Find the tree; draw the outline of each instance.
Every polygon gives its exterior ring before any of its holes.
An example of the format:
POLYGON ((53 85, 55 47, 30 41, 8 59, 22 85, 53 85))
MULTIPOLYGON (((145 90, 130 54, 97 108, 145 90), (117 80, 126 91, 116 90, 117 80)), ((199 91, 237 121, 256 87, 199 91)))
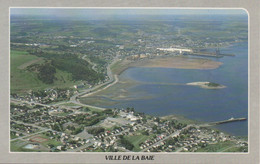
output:
POLYGON ((153 130, 157 130, 157 126, 155 124, 152 128, 153 130))
POLYGON ((47 84, 52 84, 54 82, 56 70, 55 67, 54 67, 48 63, 47 63, 40 65, 39 68, 38 78, 43 82, 47 84))
POLYGON ((75 135, 80 133, 85 129, 81 127, 77 128, 71 132, 73 133, 71 134, 75 135))
POLYGON ((148 137, 149 133, 148 131, 143 131, 142 133, 143 135, 147 135, 148 137))
POLYGON ((52 148, 55 146, 52 144, 48 144, 49 147, 52 148))
POLYGON ((125 149, 132 150, 134 147, 134 145, 129 141, 124 138, 122 138, 121 140, 120 138, 120 143, 125 147, 127 148, 125 149))
POLYGON ((105 129, 101 127, 98 127, 94 128, 90 129, 89 128, 88 133, 95 135, 97 135, 103 132, 104 132, 105 129))

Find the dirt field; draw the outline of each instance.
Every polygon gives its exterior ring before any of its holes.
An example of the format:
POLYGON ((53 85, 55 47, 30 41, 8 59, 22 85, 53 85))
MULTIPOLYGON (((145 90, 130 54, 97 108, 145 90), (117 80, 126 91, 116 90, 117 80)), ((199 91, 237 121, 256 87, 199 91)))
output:
POLYGON ((29 139, 31 140, 29 141, 41 143, 49 140, 44 138, 37 136, 29 139))

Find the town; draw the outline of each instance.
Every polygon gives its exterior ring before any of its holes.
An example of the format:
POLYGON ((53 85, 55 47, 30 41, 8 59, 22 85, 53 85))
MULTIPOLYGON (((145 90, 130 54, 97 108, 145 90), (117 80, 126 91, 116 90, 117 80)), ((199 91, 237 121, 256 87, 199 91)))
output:
MULTIPOLYGON (((11 16, 10 54, 11 65, 10 78, 11 83, 10 92, 10 152, 17 152, 248 152, 248 144, 247 137, 234 136, 220 131, 213 125, 205 126, 206 122, 198 122, 175 116, 167 116, 161 117, 140 112, 131 107, 121 108, 105 108, 80 102, 81 97, 95 94, 112 86, 118 82, 118 76, 129 67, 137 63, 152 59, 168 59, 168 57, 179 57, 187 62, 199 55, 201 62, 196 65, 212 61, 206 57, 214 57, 235 56, 231 54, 221 54, 219 49, 235 43, 247 41, 246 24, 236 21, 240 28, 233 28, 232 23, 222 24, 224 31, 216 30, 211 31, 207 26, 202 27, 191 18, 181 18, 188 22, 186 27, 180 20, 174 26, 167 21, 163 23, 154 23, 153 19, 142 22, 138 21, 117 21, 89 20, 85 22, 75 19, 62 20, 42 19, 32 19, 25 16, 15 16, 11 16), (211 52, 205 51, 211 48, 211 52)), ((212 28, 217 26, 211 24, 212 28)), ((221 63, 213 61, 218 65, 221 63)))
POLYGON ((235 150, 247 152, 247 142, 234 136, 227 135, 217 130, 212 129, 199 124, 187 124, 175 119, 167 119, 148 115, 136 112, 133 108, 121 109, 105 109, 103 110, 81 106, 76 104, 65 102, 59 105, 53 104, 49 105, 37 103, 27 103, 19 99, 12 99, 11 106, 11 120, 10 125, 11 147, 11 151, 30 151, 57 152, 61 151, 72 152, 115 152, 119 151, 126 152, 132 151, 137 152, 191 152, 202 151, 208 146, 216 144, 221 144, 226 145, 226 150, 235 150))

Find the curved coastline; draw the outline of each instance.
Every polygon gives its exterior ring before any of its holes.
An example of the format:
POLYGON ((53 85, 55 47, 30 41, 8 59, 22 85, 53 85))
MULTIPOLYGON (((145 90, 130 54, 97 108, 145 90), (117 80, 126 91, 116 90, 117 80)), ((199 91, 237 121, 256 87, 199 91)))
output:
MULTIPOLYGON (((180 56, 172 56, 168 57, 160 57, 149 59, 149 58, 136 61, 126 59, 118 60, 117 56, 114 61, 107 67, 107 71, 110 78, 110 83, 106 82, 102 84, 101 85, 90 92, 80 95, 80 97, 87 97, 93 95, 110 87, 114 85, 119 82, 119 80, 118 76, 126 70, 132 67, 146 67, 163 68, 167 68, 188 69, 215 69, 222 65, 224 63, 214 61, 209 59, 195 58, 191 58, 180 56)), ((195 83, 188 83, 185 85, 194 85, 196 84, 202 88, 209 89, 218 89, 225 88, 225 86, 221 86, 223 85, 217 87, 207 86, 205 82, 203 83, 205 84, 195 83)))
MULTIPOLYGON (((209 59, 195 58, 191 58, 180 56, 172 56, 170 57, 160 57, 149 59, 145 59, 136 61, 128 60, 129 59, 118 60, 117 56, 114 61, 107 67, 107 72, 109 76, 110 80, 109 81, 113 83, 110 83, 106 82, 100 85, 99 87, 95 88, 95 91, 91 90, 92 91, 81 95, 80 97, 87 97, 94 94, 106 89, 112 86, 118 82, 119 82, 118 76, 123 72, 128 69, 132 67, 149 67, 164 68, 168 68, 189 69, 215 69, 224 63, 214 61, 209 59)), ((206 85, 201 85, 202 88, 211 89, 217 89, 214 87, 215 88, 204 86, 206 85)))

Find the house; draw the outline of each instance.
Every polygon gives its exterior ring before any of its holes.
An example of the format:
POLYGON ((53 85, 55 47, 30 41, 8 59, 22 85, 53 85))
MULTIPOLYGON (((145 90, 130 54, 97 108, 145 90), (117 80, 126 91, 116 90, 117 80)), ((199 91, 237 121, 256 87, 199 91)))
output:
POLYGON ((136 120, 140 119, 135 116, 131 114, 129 114, 125 117, 131 121, 138 121, 136 120))
POLYGON ((57 146, 57 149, 60 150, 62 149, 62 146, 57 146))

